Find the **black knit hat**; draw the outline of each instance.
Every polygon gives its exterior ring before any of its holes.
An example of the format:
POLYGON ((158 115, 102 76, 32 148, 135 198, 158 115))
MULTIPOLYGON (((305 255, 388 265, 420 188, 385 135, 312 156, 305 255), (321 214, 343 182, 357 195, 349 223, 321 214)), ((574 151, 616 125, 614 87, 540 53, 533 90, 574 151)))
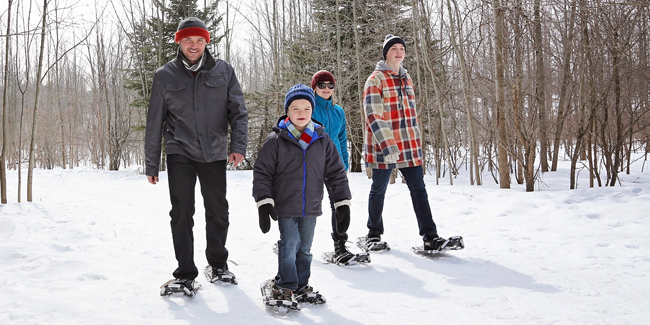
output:
POLYGON ((401 43, 404 47, 406 50, 406 45, 404 40, 401 37, 392 35, 393 34, 389 34, 385 36, 385 39, 382 46, 382 52, 384 60, 386 59, 386 55, 391 46, 392 46, 397 43, 401 43))
POLYGON ((210 41, 210 35, 204 22, 198 18, 192 17, 188 17, 179 23, 177 30, 175 34, 175 42, 179 42, 183 38, 191 36, 199 36, 205 38, 207 43, 211 42, 210 41))

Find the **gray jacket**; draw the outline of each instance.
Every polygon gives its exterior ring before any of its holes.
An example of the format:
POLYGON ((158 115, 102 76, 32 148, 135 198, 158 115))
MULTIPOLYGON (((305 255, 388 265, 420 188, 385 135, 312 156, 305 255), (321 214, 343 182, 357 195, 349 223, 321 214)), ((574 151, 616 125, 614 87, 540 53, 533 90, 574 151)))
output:
MULTIPOLYGON (((297 140, 289 134, 288 130, 276 124, 261 148, 254 166, 253 195, 256 203, 269 198, 273 201, 278 217, 313 217, 322 215, 322 202, 324 195, 324 183, 328 184, 332 190, 331 198, 335 203, 351 199, 345 168, 340 158, 336 147, 329 136, 315 120, 317 136, 304 151, 297 140)), ((286 119, 286 115, 279 120, 286 119)))
POLYGON ((162 134, 164 134, 166 154, 180 154, 198 162, 211 162, 227 159, 229 152, 245 155, 247 143, 247 113, 241 89, 232 67, 223 60, 214 60, 206 48, 203 66, 195 74, 184 67, 179 49, 176 59, 167 63, 155 72, 153 82, 150 103, 149 103, 145 136, 146 175, 157 177, 160 163, 162 134), (231 129, 230 140, 230 150, 228 150, 228 129, 229 125, 231 129))

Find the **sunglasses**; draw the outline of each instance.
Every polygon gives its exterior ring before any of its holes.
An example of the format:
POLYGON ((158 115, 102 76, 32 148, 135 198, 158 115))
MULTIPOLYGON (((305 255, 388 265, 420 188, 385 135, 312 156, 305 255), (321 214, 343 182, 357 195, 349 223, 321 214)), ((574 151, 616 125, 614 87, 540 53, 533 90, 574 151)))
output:
POLYGON ((334 89, 335 85, 336 84, 330 83, 318 82, 317 85, 319 89, 325 89, 326 87, 330 89, 334 89))

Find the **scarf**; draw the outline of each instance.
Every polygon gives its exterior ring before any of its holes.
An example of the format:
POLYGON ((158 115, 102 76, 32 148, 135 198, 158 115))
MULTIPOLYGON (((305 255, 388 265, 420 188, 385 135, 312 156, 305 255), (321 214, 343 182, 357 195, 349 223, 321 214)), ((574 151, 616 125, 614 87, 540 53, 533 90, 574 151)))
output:
POLYGON ((317 138, 317 133, 316 135, 314 123, 310 121, 303 132, 298 131, 295 126, 291 122, 288 117, 283 121, 281 122, 286 128, 289 132, 298 142, 303 150, 306 150, 308 146, 311 142, 317 138))
POLYGON ((185 55, 181 53, 181 54, 183 58, 181 61, 182 61, 186 69, 191 70, 189 71, 195 72, 202 66, 204 58, 205 58, 205 51, 199 61, 194 65, 190 66, 190 63, 187 62, 186 59, 185 55))

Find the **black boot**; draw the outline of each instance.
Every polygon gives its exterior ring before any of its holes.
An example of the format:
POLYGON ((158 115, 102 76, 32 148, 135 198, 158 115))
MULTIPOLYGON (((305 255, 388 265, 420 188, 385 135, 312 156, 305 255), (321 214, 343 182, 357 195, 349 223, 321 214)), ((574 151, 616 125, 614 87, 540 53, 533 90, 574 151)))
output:
POLYGON ((447 242, 447 240, 443 238, 439 237, 437 233, 433 233, 423 236, 424 245, 423 246, 424 250, 440 250, 444 247, 447 242))
POLYGON ((332 233, 332 238, 334 241, 334 255, 333 257, 337 264, 345 264, 355 256, 347 249, 346 244, 348 236, 347 234, 339 235, 332 233))

